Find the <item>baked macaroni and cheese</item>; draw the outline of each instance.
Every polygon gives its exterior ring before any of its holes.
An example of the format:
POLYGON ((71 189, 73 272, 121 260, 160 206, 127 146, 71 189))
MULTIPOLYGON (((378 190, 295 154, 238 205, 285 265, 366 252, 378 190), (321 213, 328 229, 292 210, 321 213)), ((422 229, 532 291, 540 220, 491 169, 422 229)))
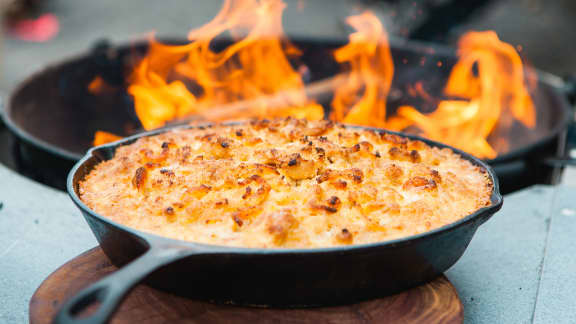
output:
POLYGON ((482 207, 490 205, 490 196, 493 185, 487 173, 450 150, 431 147, 422 142, 382 132, 352 128, 326 121, 317 122, 288 118, 269 121, 264 120, 230 126, 223 125, 175 130, 139 139, 135 142, 118 148, 113 159, 99 163, 80 184, 79 192, 84 203, 94 211, 121 224, 147 232, 176 239, 227 246, 306 248, 368 243, 393 239, 424 232, 456 221, 482 207))

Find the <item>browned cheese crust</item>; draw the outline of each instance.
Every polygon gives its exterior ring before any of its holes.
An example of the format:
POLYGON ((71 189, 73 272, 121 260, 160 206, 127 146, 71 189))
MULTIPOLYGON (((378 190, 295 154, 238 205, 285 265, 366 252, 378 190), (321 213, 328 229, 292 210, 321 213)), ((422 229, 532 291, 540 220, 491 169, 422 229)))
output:
POLYGON ((449 149, 432 148, 424 143, 389 134, 351 128, 325 121, 313 122, 289 118, 270 121, 257 121, 234 126, 219 125, 189 129, 178 129, 154 136, 141 138, 132 144, 119 147, 113 159, 98 164, 80 185, 80 198, 94 211, 117 222, 136 229, 175 239, 229 246, 306 248, 368 243, 394 239, 428 231, 456 221, 489 204, 493 184, 484 170, 463 159, 449 149))

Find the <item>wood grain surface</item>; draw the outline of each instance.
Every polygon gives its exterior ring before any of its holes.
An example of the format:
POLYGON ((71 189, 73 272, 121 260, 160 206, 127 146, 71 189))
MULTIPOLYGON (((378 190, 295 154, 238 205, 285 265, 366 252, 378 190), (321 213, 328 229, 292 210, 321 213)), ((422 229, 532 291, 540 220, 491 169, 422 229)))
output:
MULTIPOLYGON (((455 289, 446 277, 442 276, 432 282, 396 295, 346 306, 300 309, 278 309, 252 308, 217 305, 205 302, 183 298, 142 285, 135 288, 124 301, 112 320, 112 324, 135 323, 141 324, 156 323, 322 323, 463 323, 463 307, 455 289)), ((49 324, 62 302, 85 286, 116 270, 110 263, 100 248, 94 248, 73 259, 54 272, 43 282, 30 300, 30 324, 49 324)))

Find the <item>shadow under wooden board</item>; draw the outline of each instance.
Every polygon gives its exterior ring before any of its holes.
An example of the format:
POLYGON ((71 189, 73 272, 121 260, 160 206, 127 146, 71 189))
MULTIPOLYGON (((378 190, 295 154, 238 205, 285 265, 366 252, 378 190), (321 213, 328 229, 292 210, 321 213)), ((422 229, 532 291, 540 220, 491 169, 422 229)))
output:
MULTIPOLYGON (((392 296, 345 306, 301 309, 279 309, 253 308, 218 305, 180 297, 153 289, 145 285, 140 285, 131 292, 112 319, 112 324, 135 323, 141 324, 156 323, 287 323, 463 323, 463 308, 455 289, 445 276, 441 276, 432 282, 392 296)), ((63 301, 87 285, 116 270, 106 257, 100 248, 93 248, 66 263, 49 276, 36 291, 30 301, 30 324, 48 324, 63 301)))

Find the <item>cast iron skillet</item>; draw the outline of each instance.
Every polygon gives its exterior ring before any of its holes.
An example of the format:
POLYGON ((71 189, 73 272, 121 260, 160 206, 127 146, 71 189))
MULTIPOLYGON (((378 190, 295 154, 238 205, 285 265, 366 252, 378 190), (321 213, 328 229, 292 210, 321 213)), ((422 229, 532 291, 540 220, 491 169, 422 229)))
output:
POLYGON ((215 302, 257 306, 290 307, 344 304, 390 294, 430 281, 451 267, 461 256, 471 240, 477 228, 501 208, 503 201, 495 174, 486 163, 468 154, 445 145, 415 136, 373 129, 425 142, 433 147, 450 148, 488 173, 494 184, 490 206, 482 208, 456 222, 422 234, 384 242, 337 247, 306 249, 275 249, 228 247, 180 241, 142 232, 114 222, 90 210, 78 197, 78 184, 99 162, 113 158, 117 147, 132 143, 141 137, 154 135, 167 130, 159 130, 141 134, 91 149, 71 170, 67 183, 68 192, 75 204, 79 207, 106 255, 119 270, 84 289, 64 303, 53 323, 103 323, 108 321, 127 293, 146 277, 146 283, 156 288, 193 298, 199 298, 215 302), (97 309, 89 315, 80 317, 80 313, 92 304, 98 304, 97 309))

